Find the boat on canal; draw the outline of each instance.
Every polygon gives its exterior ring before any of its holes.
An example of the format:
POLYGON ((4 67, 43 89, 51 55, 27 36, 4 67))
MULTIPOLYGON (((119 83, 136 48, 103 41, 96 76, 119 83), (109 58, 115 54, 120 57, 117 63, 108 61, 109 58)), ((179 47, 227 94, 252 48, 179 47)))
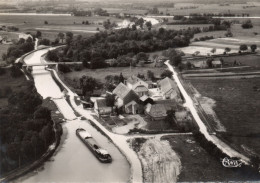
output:
POLYGON ((91 151, 96 157, 100 162, 105 163, 111 163, 112 161, 111 155, 104 149, 101 148, 94 139, 86 130, 82 128, 79 128, 76 130, 76 134, 81 140, 91 151))

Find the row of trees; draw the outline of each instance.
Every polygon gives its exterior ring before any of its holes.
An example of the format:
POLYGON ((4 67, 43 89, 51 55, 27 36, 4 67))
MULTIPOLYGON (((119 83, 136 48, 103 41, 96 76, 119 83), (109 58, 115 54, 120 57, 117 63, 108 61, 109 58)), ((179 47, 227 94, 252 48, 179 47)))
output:
MULTIPOLYGON (((133 30, 128 28, 126 29, 116 30, 110 33, 106 31, 97 33, 93 36, 88 38, 77 37, 76 39, 71 36, 66 35, 66 39, 67 46, 63 50, 63 54, 58 54, 57 52, 53 52, 51 57, 56 59, 54 61, 72 61, 82 62, 85 67, 94 68, 92 69, 106 67, 105 59, 119 59, 129 54, 134 54, 135 55, 140 52, 144 52, 144 53, 168 49, 169 48, 181 47, 189 45, 191 39, 196 31, 195 29, 183 30, 167 30, 163 28, 146 32, 138 30, 133 30)), ((127 63, 126 66, 130 65, 131 59, 124 57, 121 63, 127 63)))
POLYGON ((6 54, 5 53, 2 55, 2 59, 8 63, 9 64, 10 64, 14 63, 16 59, 20 57, 24 54, 33 50, 34 50, 34 44, 33 39, 29 37, 27 40, 23 39, 19 39, 19 41, 13 45, 9 47, 6 54))
POLYGON ((54 140, 55 135, 53 129, 53 122, 51 119, 51 113, 49 109, 45 107, 41 106, 42 101, 41 98, 34 87, 34 83, 30 81, 26 81, 23 86, 25 90, 18 92, 14 92, 10 91, 11 93, 8 99, 8 106, 5 108, 0 110, 0 117, 1 121, 0 126, 0 134, 1 152, 0 160, 1 166, 0 173, 3 174, 7 172, 22 166, 31 162, 38 158, 46 151, 48 147, 54 140))

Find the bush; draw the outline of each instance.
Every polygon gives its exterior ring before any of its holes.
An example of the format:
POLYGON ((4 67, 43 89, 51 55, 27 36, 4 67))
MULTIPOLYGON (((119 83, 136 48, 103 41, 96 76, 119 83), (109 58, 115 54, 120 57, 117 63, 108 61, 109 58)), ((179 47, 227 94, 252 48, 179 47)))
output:
POLYGON ((58 70, 64 73, 72 72, 71 71, 71 70, 69 66, 64 64, 59 64, 58 66, 58 70))
POLYGON ((243 29, 248 29, 253 28, 253 24, 252 24, 251 20, 248 20, 244 22, 243 23, 241 26, 243 29))
POLYGON ((75 65, 74 70, 75 71, 81 71, 82 69, 82 65, 75 65))
POLYGON ((12 66, 11 69, 11 76, 15 78, 19 77, 23 75, 23 72, 20 70, 21 69, 16 66, 12 66))

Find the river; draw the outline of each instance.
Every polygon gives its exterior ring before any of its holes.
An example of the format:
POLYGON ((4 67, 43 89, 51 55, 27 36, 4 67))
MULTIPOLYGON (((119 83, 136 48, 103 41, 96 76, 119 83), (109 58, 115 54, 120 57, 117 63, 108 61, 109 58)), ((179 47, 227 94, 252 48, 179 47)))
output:
MULTIPOLYGON (((63 94, 62 93, 52 78, 50 72, 45 70, 43 66, 34 66, 32 74, 34 78, 36 88, 39 94, 41 94, 43 98, 52 97, 60 111, 67 120, 63 125, 64 133, 62 137, 62 142, 56 153, 51 159, 53 161, 47 161, 42 168, 17 180, 19 182, 30 182, 34 183, 39 182, 127 182, 130 177, 130 166, 126 159, 116 147, 105 137, 100 133, 85 120, 81 120, 76 117, 72 109, 65 99, 62 98, 63 94), (97 142, 111 154, 113 159, 112 163, 108 164, 100 163, 96 158, 89 150, 79 139, 75 134, 75 130, 80 127, 85 129, 95 138, 97 142)), ((48 48, 44 50, 37 51, 24 58, 24 61, 29 64, 37 64, 41 63, 40 56, 47 52, 48 48)))

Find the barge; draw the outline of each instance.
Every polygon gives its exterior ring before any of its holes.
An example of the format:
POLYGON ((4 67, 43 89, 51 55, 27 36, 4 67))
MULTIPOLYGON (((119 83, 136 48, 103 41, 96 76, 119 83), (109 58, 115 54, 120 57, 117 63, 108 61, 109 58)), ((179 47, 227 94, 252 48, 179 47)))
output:
POLYGON ((105 163, 111 163, 112 161, 111 155, 105 150, 100 147, 99 146, 93 138, 86 130, 82 128, 78 128, 76 131, 76 134, 81 140, 91 151, 96 157, 100 162, 105 163))

